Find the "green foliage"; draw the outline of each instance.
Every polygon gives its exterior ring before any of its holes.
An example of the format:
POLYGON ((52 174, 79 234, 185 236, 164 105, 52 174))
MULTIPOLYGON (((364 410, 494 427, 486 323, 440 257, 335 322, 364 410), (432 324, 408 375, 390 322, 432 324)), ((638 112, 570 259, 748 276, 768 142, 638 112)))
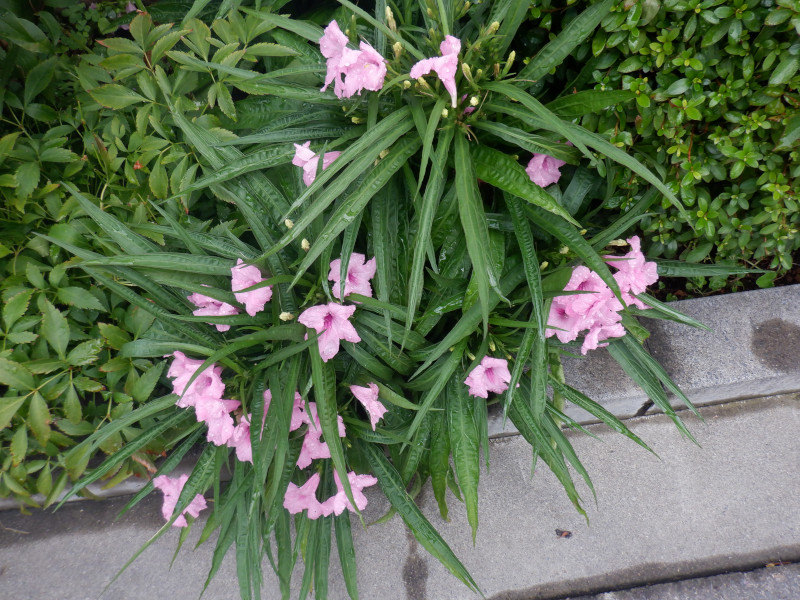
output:
MULTIPOLYGON (((622 90, 632 92, 636 101, 584 116, 581 125, 609 137, 617 146, 629 149, 637 158, 657 170, 686 207, 685 215, 664 202, 640 222, 651 256, 680 257, 695 263, 708 258, 716 262, 753 261, 782 273, 792 267, 792 254, 800 248, 800 214, 796 192, 800 163, 797 142, 800 130, 800 71, 800 6, 793 0, 766 3, 755 0, 638 0, 614 5, 592 37, 573 51, 574 64, 542 79, 542 84, 564 91, 556 102, 565 102, 571 93, 589 90, 622 90)), ((628 210, 644 182, 626 169, 612 171, 620 191, 606 200, 607 207, 628 210)), ((536 12, 532 24, 542 34, 564 23, 588 3, 577 3, 558 20, 554 12, 536 12)), ((710 279, 711 287, 725 286, 726 277, 710 279)))
MULTIPOLYGON (((578 511, 584 512, 574 472, 592 489, 590 479, 562 430, 566 397, 643 446, 624 424, 565 383, 559 357, 577 348, 544 336, 550 298, 562 291, 574 264, 587 264, 620 295, 603 255, 658 198, 682 212, 679 196, 660 180, 658 167, 633 158, 602 131, 595 134, 572 121, 636 97, 635 91, 589 91, 578 103, 543 92, 528 79, 548 72, 588 40, 612 4, 608 0, 581 14, 524 67, 513 57, 528 7, 508 0, 475 4, 401 2, 390 20, 381 1, 374 16, 345 0, 335 14, 353 41, 364 39, 390 57, 384 89, 341 99, 322 88, 326 69, 317 44, 329 14, 304 21, 275 14, 282 1, 239 11, 237 1, 212 20, 203 1, 195 2, 181 25, 158 24, 146 13, 132 19, 129 34, 100 40, 104 55, 84 55, 75 66, 84 112, 92 122, 92 155, 108 186, 74 179, 61 184, 93 246, 50 234, 42 240, 75 256, 69 263, 101 284, 106 302, 121 298, 155 324, 133 337, 117 324, 98 325, 101 335, 129 362, 153 359, 130 392, 134 402, 148 395, 163 369, 163 357, 177 349, 224 368, 226 397, 240 401, 242 415, 251 414, 252 465, 234 460, 227 447, 208 444, 182 492, 172 520, 199 494, 213 487, 213 510, 200 539, 219 531, 209 581, 234 544, 242 597, 260 597, 262 555, 269 556, 286 598, 298 554, 303 557, 302 598, 313 588, 318 598, 325 598, 331 545, 335 536, 350 596, 357 597, 349 514, 313 519, 304 511, 294 516, 294 544, 283 500, 290 483, 301 486, 311 474, 320 474, 320 498, 331 496, 337 475, 350 502, 356 499, 345 474, 373 472, 392 506, 425 548, 472 590, 478 586, 412 500, 430 477, 442 516, 448 515, 448 488, 464 504, 475 536, 481 463, 488 460, 488 401, 468 394, 463 380, 485 355, 511 360, 515 385, 502 399, 504 411, 533 447, 533 456, 553 471, 578 511), (334 359, 322 360, 315 331, 292 322, 311 306, 333 302, 328 276, 331 259, 342 258, 341 276, 353 251, 377 258, 374 297, 354 296, 359 343, 345 342, 334 359), (241 308, 231 293, 230 270, 239 258, 258 267, 274 288, 271 303, 265 312, 212 317, 195 315, 187 294, 197 291, 241 308), (304 431, 289 432, 295 390, 315 403, 331 460, 313 462, 310 470, 296 468, 304 431), (414 82, 407 74, 415 61, 437 54, 447 33, 463 40, 455 102, 435 75, 414 82), (534 150, 568 161, 561 182, 543 188, 531 182, 522 167, 534 150), (296 145, 309 140, 315 152, 342 152, 306 186, 292 160, 296 145), (348 387, 375 382, 387 413, 374 430, 348 387), (634 199, 631 212, 615 221, 601 209, 617 196, 634 199), (640 190, 618 184, 625 168, 637 174, 640 190), (348 437, 338 436, 337 417, 343 417, 348 437), (228 486, 219 482, 224 467, 233 475, 228 486)), ((134 428, 139 434, 88 474, 77 488, 112 472, 151 441, 165 436, 181 453, 199 437, 190 409, 177 408, 170 395, 148 401, 100 429, 66 455, 70 465, 134 428)), ((613 347, 614 355, 686 434, 661 385, 677 389, 640 344, 646 333, 626 308, 624 321, 631 334, 613 347)), ((68 360, 74 340, 52 298, 40 301, 51 327, 41 343, 68 360)), ((7 376, 22 391, 34 389, 33 372, 8 365, 7 376)), ((655 304, 649 317, 679 319, 675 312, 655 304)), ((176 463, 171 456, 161 467, 167 473, 176 463)))

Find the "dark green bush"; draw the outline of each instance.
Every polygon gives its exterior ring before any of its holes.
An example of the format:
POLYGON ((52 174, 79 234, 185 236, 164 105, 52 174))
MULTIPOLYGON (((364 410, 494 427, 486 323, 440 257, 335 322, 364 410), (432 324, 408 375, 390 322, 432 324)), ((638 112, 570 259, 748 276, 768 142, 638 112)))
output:
MULTIPOLYGON (((800 223, 796 179, 800 171, 800 120, 798 88, 800 81, 800 3, 796 0, 664 0, 628 0, 615 6, 592 39, 574 51, 573 69, 562 69, 539 84, 565 94, 589 89, 634 91, 637 100, 582 118, 582 125, 607 135, 659 171, 687 207, 687 219, 667 202, 640 222, 649 255, 699 260, 756 262, 782 272, 791 268, 793 254, 800 246, 800 223)), ((588 4, 580 1, 566 9, 546 0, 532 10, 533 40, 544 40, 554 21, 570 19, 588 4)), ((622 193, 608 199, 606 206, 628 208, 644 185, 626 169, 613 174, 622 193)))

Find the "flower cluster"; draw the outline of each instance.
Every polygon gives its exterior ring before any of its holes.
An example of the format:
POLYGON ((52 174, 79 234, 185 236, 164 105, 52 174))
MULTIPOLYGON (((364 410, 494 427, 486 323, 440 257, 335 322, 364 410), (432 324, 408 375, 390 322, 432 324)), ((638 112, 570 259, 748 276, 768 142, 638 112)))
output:
MULTIPOLYGON (((237 301, 245 306, 246 312, 251 316, 255 316, 258 312, 263 311, 266 304, 271 298, 272 293, 271 286, 264 286, 253 289, 248 289, 264 281, 258 268, 252 265, 245 264, 241 259, 237 259, 236 265, 231 268, 231 288, 237 301)), ((239 310, 235 306, 198 293, 193 293, 187 299, 199 308, 193 311, 194 316, 229 316, 238 314, 239 310)), ((216 329, 221 332, 228 331, 231 326, 223 324, 215 324, 216 329)))
MULTIPOLYGON (((301 487, 290 482, 284 498, 284 506, 292 515, 306 510, 309 518, 314 519, 332 514, 339 515, 346 509, 355 512, 355 508, 348 499, 342 486, 338 473, 334 472, 334 477, 338 492, 323 502, 318 501, 316 494, 320 479, 319 473, 314 473, 301 487)), ((377 479, 370 475, 359 475, 352 471, 348 473, 348 478, 357 509, 362 510, 367 506, 367 500, 362 490, 377 483, 377 479)))
POLYGON ((238 400, 222 399, 226 387, 221 378, 221 367, 214 365, 208 367, 199 374, 192 384, 187 387, 189 381, 204 361, 187 358, 180 350, 173 353, 173 361, 167 373, 168 377, 174 378, 173 391, 179 398, 176 404, 182 408, 194 407, 198 422, 205 422, 208 427, 207 440, 217 445, 226 445, 235 448, 239 459, 252 462, 249 429, 249 417, 241 416, 237 425, 230 413, 241 406, 238 400))
MULTIPOLYGON (((608 345, 599 343, 608 338, 625 336, 625 330, 621 322, 623 306, 611 290, 597 274, 584 266, 575 267, 570 280, 563 290, 582 293, 555 297, 552 303, 548 320, 547 336, 556 335, 563 344, 575 340, 582 331, 587 330, 581 350, 584 355, 590 350, 608 345)), ((646 261, 640 249, 640 239, 635 236, 627 240, 632 250, 622 257, 608 256, 604 257, 617 271, 614 275, 624 301, 643 309, 649 308, 634 295, 645 292, 646 286, 656 282, 658 278, 656 263, 646 261)))

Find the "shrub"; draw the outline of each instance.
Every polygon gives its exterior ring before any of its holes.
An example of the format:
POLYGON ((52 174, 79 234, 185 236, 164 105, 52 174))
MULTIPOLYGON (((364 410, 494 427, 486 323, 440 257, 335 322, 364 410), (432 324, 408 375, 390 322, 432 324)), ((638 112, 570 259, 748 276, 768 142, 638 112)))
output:
POLYGON ((527 92, 593 32, 613 4, 608 0, 584 11, 526 66, 510 50, 528 13, 527 4, 501 0, 476 4, 401 2, 392 9, 378 1, 373 15, 346 0, 320 23, 277 15, 270 7, 220 14, 210 27, 193 17, 198 1, 181 26, 155 25, 146 13, 133 18, 128 37, 102 40, 109 53, 83 80, 97 105, 121 111, 113 119, 132 120, 139 136, 162 139, 146 156, 154 205, 166 224, 128 224, 105 211, 96 193, 65 184, 77 204, 95 222, 106 256, 54 240, 76 255, 74 262, 109 290, 154 316, 159 326, 121 348, 125 356, 157 360, 172 352, 169 375, 174 393, 153 399, 104 427, 73 451, 79 453, 138 423, 142 433, 75 485, 76 493, 170 430, 175 449, 129 507, 157 487, 165 494, 163 532, 187 524, 207 504, 200 495, 213 488, 213 511, 201 539, 220 529, 210 577, 235 541, 242 597, 260 597, 262 556, 271 556, 286 598, 298 548, 303 550, 303 589, 325 598, 331 541, 335 537, 348 591, 355 598, 355 563, 349 511, 359 514, 367 502, 360 489, 377 483, 422 545, 473 590, 477 584, 414 503, 412 495, 430 478, 442 515, 447 517, 447 488, 463 501, 475 536, 482 450, 488 462, 488 405, 496 402, 533 447, 534 457, 553 470, 578 511, 583 511, 572 470, 592 485, 561 426, 576 426, 564 413, 564 401, 572 401, 643 446, 624 424, 565 382, 560 356, 606 343, 611 354, 688 436, 662 385, 692 406, 641 345, 648 333, 636 316, 698 324, 641 292, 658 274, 725 273, 724 267, 646 262, 634 238, 619 240, 663 194, 680 211, 680 202, 654 173, 611 142, 572 121, 635 96, 633 91, 592 91, 543 103, 527 92), (618 163, 645 181, 627 214, 615 220, 600 214, 608 198, 619 194, 618 163), (177 480, 166 475, 198 441, 205 447, 191 475, 177 480), (191 216, 183 223, 169 213, 182 196, 191 216), (613 258, 614 247, 630 243, 631 252, 613 258), (226 487, 219 482, 226 464, 233 478, 226 487))
MULTIPOLYGON (((582 125, 605 135, 658 172, 687 208, 684 214, 666 201, 640 222, 649 254, 698 261, 708 258, 716 262, 743 261, 762 264, 781 273, 791 268, 793 255, 800 247, 800 219, 795 182, 800 169, 797 141, 800 124, 798 109, 800 5, 791 0, 768 3, 757 0, 664 0, 630 1, 616 4, 591 38, 574 50, 572 68, 558 70, 539 84, 566 94, 587 89, 632 91, 637 101, 583 116, 582 125)), ((588 4, 579 2, 564 11, 546 2, 532 11, 533 40, 542 40, 552 27, 561 27, 588 4)), ((608 199, 605 206, 628 210, 633 192, 642 186, 639 177, 624 168, 614 174, 621 191, 608 199)), ((725 286, 725 277, 712 281, 712 286, 725 286)))

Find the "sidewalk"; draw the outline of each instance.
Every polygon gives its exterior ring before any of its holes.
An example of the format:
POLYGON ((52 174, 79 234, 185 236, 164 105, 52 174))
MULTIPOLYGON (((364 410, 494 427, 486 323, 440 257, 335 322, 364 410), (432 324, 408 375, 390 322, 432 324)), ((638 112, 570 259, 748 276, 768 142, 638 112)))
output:
MULTIPOLYGON (((600 440, 570 432, 570 438, 593 478, 598 500, 596 508, 587 489, 582 493, 590 519, 589 525, 574 511, 554 477, 542 466, 530 480, 530 450, 518 436, 491 441, 491 472, 482 474, 480 520, 477 543, 473 548, 463 507, 451 496, 451 523, 442 523, 431 493, 424 491, 419 503, 472 574, 486 597, 495 600, 549 599, 760 567, 774 561, 800 561, 800 473, 797 469, 800 453, 800 394, 737 402, 703 409, 704 424, 689 416, 687 420, 702 448, 686 441, 664 415, 630 419, 629 426, 663 458, 656 458, 632 442, 595 425, 589 428, 600 440), (557 537, 555 529, 573 532, 570 538, 557 537)), ((119 522, 111 522, 125 500, 70 504, 56 513, 26 517, 14 512, 0 513, 0 596, 20 600, 97 598, 115 571, 161 526, 160 499, 152 496, 119 522)), ((476 598, 410 538, 400 518, 366 531, 354 526, 361 597, 370 600, 463 600, 476 598)), ((210 563, 212 546, 204 545, 190 557, 191 541, 200 533, 197 526, 170 573, 168 569, 179 533, 171 532, 143 554, 102 597, 117 600, 169 597, 178 600, 198 597, 210 563)), ((229 556, 203 598, 221 600, 237 597, 235 563, 229 556)), ((333 551, 330 600, 347 598, 333 551)), ((371 522, 387 509, 386 501, 373 492, 364 517, 371 522)), ((275 580, 266 564, 265 598, 274 598, 275 580)))
MULTIPOLYGON (((490 600, 555 600, 599 593, 590 600, 743 600, 800 598, 800 583, 794 596, 781 596, 780 577, 788 590, 800 581, 797 568, 791 565, 758 571, 771 562, 800 562, 800 393, 800 285, 786 288, 681 302, 679 308, 712 326, 714 333, 697 332, 672 324, 656 326, 650 347, 701 409, 703 423, 684 410, 682 416, 701 447, 684 439, 666 416, 647 414, 627 420, 627 425, 657 452, 660 459, 602 425, 587 426, 599 440, 572 431, 567 434, 593 480, 598 504, 585 486, 578 484, 590 524, 574 510, 554 476, 540 463, 532 480, 530 447, 517 435, 490 441, 491 471, 481 473, 479 529, 474 547, 463 506, 450 494, 450 523, 443 522, 428 486, 417 501, 490 600), (560 538, 555 529, 572 532, 560 538)), ((112 521, 126 499, 70 503, 54 514, 39 512, 28 518, 14 511, 0 512, 0 598, 74 600, 98 598, 113 575, 162 524, 159 495, 152 495, 119 521, 112 521)), ((360 597, 367 600, 471 600, 476 598, 410 537, 399 516, 363 531, 354 520, 360 597)), ((203 523, 201 518, 169 571, 179 532, 171 531, 149 549, 101 596, 113 600, 197 599, 211 563, 212 544, 206 544, 190 555, 203 523)), ((616 371, 606 369, 603 353, 598 353, 567 378, 591 395, 600 396, 622 416, 648 413, 649 406, 616 371)), ((227 557, 203 598, 217 600, 239 597, 233 555, 227 557)), ((331 563, 329 600, 347 599, 334 547, 331 563)), ((373 522, 389 508, 379 492, 372 492, 364 518, 373 522)), ((265 598, 277 598, 277 583, 265 561, 265 598)), ((292 583, 298 588, 302 571, 297 571, 292 583)))

